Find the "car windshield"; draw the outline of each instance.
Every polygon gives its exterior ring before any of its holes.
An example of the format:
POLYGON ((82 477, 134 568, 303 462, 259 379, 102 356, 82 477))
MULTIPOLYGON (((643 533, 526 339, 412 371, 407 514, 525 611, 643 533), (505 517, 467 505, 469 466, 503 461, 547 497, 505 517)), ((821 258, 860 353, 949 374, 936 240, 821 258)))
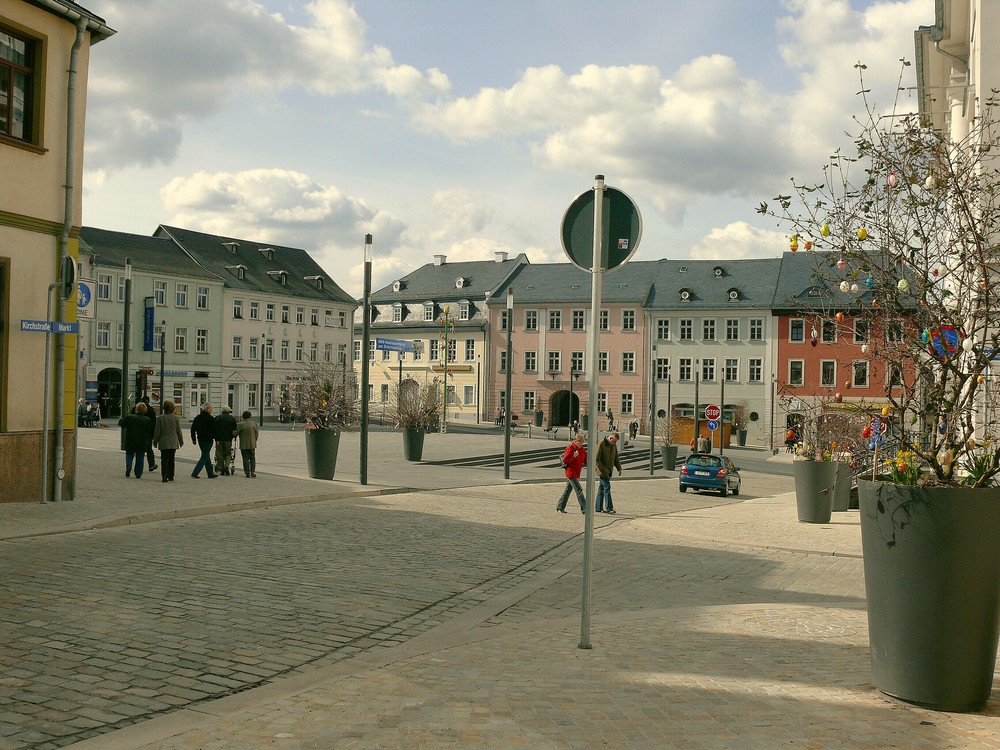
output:
POLYGON ((690 456, 687 463, 691 465, 716 468, 722 465, 721 459, 715 456, 697 455, 690 456))

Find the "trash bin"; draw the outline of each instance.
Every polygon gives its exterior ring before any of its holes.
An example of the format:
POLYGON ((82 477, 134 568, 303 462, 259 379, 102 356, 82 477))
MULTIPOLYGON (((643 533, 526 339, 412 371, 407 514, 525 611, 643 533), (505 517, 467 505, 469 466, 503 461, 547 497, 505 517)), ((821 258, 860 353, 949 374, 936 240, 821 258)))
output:
POLYGON ((534 425, 537 427, 541 427, 543 422, 543 416, 544 416, 542 411, 539 410, 534 412, 534 425))

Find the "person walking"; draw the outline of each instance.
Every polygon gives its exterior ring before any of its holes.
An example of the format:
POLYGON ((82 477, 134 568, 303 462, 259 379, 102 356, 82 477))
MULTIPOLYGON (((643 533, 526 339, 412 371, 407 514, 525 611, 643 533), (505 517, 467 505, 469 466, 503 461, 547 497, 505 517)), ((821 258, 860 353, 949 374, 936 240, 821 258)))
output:
POLYGON ((711 444, 708 438, 704 436, 699 436, 697 440, 697 452, 702 453, 711 453, 711 444))
POLYGON ((259 433, 259 427, 253 419, 251 411, 243 411, 241 420, 236 426, 235 433, 238 439, 244 471, 247 478, 256 478, 256 463, 255 454, 259 433))
POLYGON ((216 435, 215 469, 217 474, 230 475, 229 467, 232 459, 232 445, 237 423, 231 412, 231 407, 224 404, 221 408, 221 413, 216 419, 215 423, 216 435))
POLYGON ((212 413, 214 407, 207 403, 202 406, 201 412, 192 420, 191 433, 192 442, 198 445, 201 451, 201 455, 192 473, 192 478, 198 479, 200 470, 205 467, 208 478, 213 479, 217 476, 213 470, 211 452, 215 437, 215 418, 212 413))
POLYGON ((153 471, 157 469, 153 448, 152 437, 155 431, 155 425, 157 418, 156 410, 151 406, 150 401, 148 396, 142 396, 141 401, 146 407, 146 416, 150 422, 149 440, 146 450, 147 465, 149 471, 153 471))
POLYGON ((174 481, 175 467, 175 456, 176 450, 183 446, 183 433, 180 420, 175 411, 174 401, 166 400, 162 406, 163 412, 156 420, 153 433, 153 445, 160 449, 161 467, 161 482, 174 481))
POLYGON ((135 411, 120 419, 118 423, 125 433, 123 442, 126 464, 125 476, 130 477, 134 463, 135 469, 135 478, 140 480, 143 473, 145 451, 148 443, 151 426, 145 415, 146 407, 141 402, 136 405, 135 411))
POLYGON ((605 437, 598 446, 595 461, 599 477, 599 486, 596 502, 596 512, 601 513, 616 514, 613 505, 611 489, 611 474, 616 467, 620 477, 622 470, 617 447, 618 437, 617 433, 612 433, 605 437))
POLYGON ((586 500, 580 482, 581 471, 587 460, 587 453, 585 445, 585 437, 583 433, 578 433, 564 451, 562 458, 562 465, 565 469, 566 483, 564 490, 557 503, 557 512, 566 513, 566 507, 571 491, 575 491, 582 513, 586 512, 586 500))
POLYGON ((611 408, 608 408, 606 414, 608 421, 608 430, 612 432, 615 428, 614 423, 614 417, 611 408))

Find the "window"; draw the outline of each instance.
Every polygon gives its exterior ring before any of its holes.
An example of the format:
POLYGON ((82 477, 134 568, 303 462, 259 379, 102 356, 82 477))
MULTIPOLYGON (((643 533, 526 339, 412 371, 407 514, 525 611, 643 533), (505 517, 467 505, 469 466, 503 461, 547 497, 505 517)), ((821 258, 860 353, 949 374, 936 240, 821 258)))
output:
POLYGON ((633 413, 634 394, 630 393, 622 393, 620 397, 620 414, 626 415, 633 413))
POLYGON ((390 359, 390 351, 386 349, 382 350, 381 351, 381 357, 382 361, 389 361, 390 359))
POLYGON ((208 329, 200 329, 196 329, 196 353, 208 353, 208 329))
POLYGON ((324 354, 323 361, 327 363, 333 363, 333 344, 328 342, 324 346, 324 354))
POLYGON ((361 341, 355 340, 353 343, 353 362, 361 362, 361 341))
POLYGON ((531 390, 527 390, 523 392, 523 411, 528 412, 535 412, 535 391, 531 390))
MULTIPOLYGON (((208 286, 198 286, 196 294, 196 307, 200 310, 209 310, 209 303, 210 291, 208 286)), ((273 320, 273 315, 271 319, 273 320)))
POLYGON ((281 305, 281 323, 286 324, 290 323, 290 309, 289 305, 281 305))
POLYGON ((740 336, 739 331, 739 319, 726 319, 726 341, 738 341, 740 336))
POLYGON ((689 341, 693 340, 693 323, 692 319, 681 319, 679 325, 680 325, 679 338, 683 341, 689 341))
POLYGON ((260 320, 259 309, 259 301, 250 301, 249 306, 249 320, 260 320))
POLYGON ((890 363, 887 367, 887 383, 890 388, 900 388, 904 386, 902 372, 900 365, 896 363, 890 363))
POLYGON ((702 373, 701 375, 702 381, 707 382, 715 381, 716 377, 716 367, 714 358, 704 358, 702 361, 702 373))
POLYGON ((636 331, 636 314, 635 310, 622 310, 622 331, 636 331))
POLYGON ((424 310, 423 319, 426 323, 434 320, 434 303, 426 303, 424 306, 424 310))
POLYGON ((461 302, 459 305, 459 320, 466 321, 470 319, 470 304, 467 302, 461 302))
POLYGON ((304 307, 296 307, 296 311, 295 320, 296 324, 300 325, 304 325, 304 313, 305 315, 304 307))
POLYGON ((311 308, 310 313, 310 325, 314 326, 318 326, 319 324, 318 322, 319 312, 318 308, 311 308))
POLYGON ((609 322, 609 310, 601 310, 600 315, 600 327, 599 327, 601 331, 607 331, 610 329, 609 322))
POLYGON ((536 310, 526 310, 524 316, 524 331, 538 331, 538 315, 536 310))
POLYGON ((635 352, 621 352, 621 369, 622 373, 635 373, 635 352))
POLYGON ((110 274, 98 274, 97 285, 97 299, 100 301, 110 301, 111 297, 111 293, 110 291, 112 278, 110 274))
POLYGON ((5 31, 0 31, 0 134, 33 143, 38 141, 38 128, 35 121, 35 114, 40 108, 36 106, 41 92, 33 66, 36 59, 35 42, 9 33, 5 31))
POLYGON ((823 320, 821 328, 822 343, 826 344, 837 343, 837 326, 835 321, 831 320, 823 320))
POLYGON ((836 387, 836 360, 821 360, 820 365, 820 383, 821 387, 836 387))
POLYGON ((422 359, 423 349, 423 341, 419 339, 413 341, 413 361, 419 361, 422 359))
POLYGON ((547 354, 547 360, 548 364, 547 371, 551 373, 561 371, 561 352, 557 351, 549 351, 547 354))
POLYGON ((297 340, 295 348, 295 362, 300 363, 304 361, 304 342, 297 340))
POLYGON ((738 382, 739 378, 739 360, 736 358, 725 358, 725 367, 724 376, 725 382, 738 382))
POLYGON ((187 327, 175 327, 175 341, 174 348, 175 352, 185 352, 187 344, 187 327))
POLYGON ((762 341, 764 337, 764 323, 763 319, 750 319, 749 324, 749 337, 750 341, 762 341))
POLYGON ((233 299, 233 315, 234 319, 243 319, 243 299, 233 299))
POLYGON ((500 311, 500 331, 509 331, 510 329, 511 311, 504 309, 500 311))
POLYGON ((548 331, 558 331, 562 329, 561 318, 561 310, 549 310, 548 327, 548 331))
POLYGON ((397 322, 397 323, 402 321, 402 306, 399 304, 395 304, 392 309, 393 313, 392 318, 393 322, 397 322))
POLYGON ((274 303, 266 303, 265 310, 265 320, 268 322, 274 322, 275 318, 276 307, 274 303))
POLYGON ((600 351, 599 356, 598 369, 600 373, 605 373, 609 372, 609 351, 600 351))
POLYGON ((175 286, 175 306, 179 308, 186 308, 188 305, 188 284, 177 283, 175 286))
POLYGON ((669 358, 656 358, 656 374, 655 376, 657 380, 666 380, 669 375, 669 358))
POLYGON ((258 338, 254 337, 250 337, 248 343, 248 356, 251 361, 256 361, 258 358, 258 338))
POLYGON ((570 368, 570 373, 582 373, 584 370, 584 351, 571 351, 570 368))
POLYGON ((852 362, 853 372, 852 383, 853 387, 867 387, 869 383, 869 362, 863 360, 852 362))
POLYGON ((505 350, 500 350, 498 358, 498 372, 507 372, 507 359, 505 350))
POLYGON ((748 382, 753 383, 760 383, 763 379, 763 360, 759 358, 752 358, 748 360, 748 382))
POLYGON ((160 351, 164 345, 165 327, 158 324, 154 326, 154 351, 160 351))
POLYGON ((716 336, 716 321, 713 319, 703 319, 703 340, 714 341, 716 336))
POLYGON ((693 373, 692 366, 693 360, 690 358, 680 358, 678 362, 678 379, 681 381, 686 381, 688 382, 693 380, 693 373))
POLYGON ((797 359, 799 360, 789 360, 788 365, 788 385, 793 386, 802 386, 804 383, 804 360, 797 359))
POLYGON ((124 302, 125 300, 126 281, 127 281, 125 276, 118 276, 118 283, 117 302, 124 302))
POLYGON ((264 406, 267 408, 273 408, 273 399, 274 383, 269 383, 265 384, 264 401, 264 406))
POLYGON ((506 396, 506 391, 501 389, 498 393, 498 404, 502 409, 506 410, 507 403, 506 396))
POLYGON ((465 339, 465 361, 474 361, 476 356, 475 347, 475 339, 465 339))
POLYGON ((789 342, 804 342, 805 334, 805 321, 802 319, 790 319, 789 336, 789 342))
POLYGON ((474 403, 475 399, 475 386, 469 385, 465 385, 463 392, 463 402, 466 404, 470 404, 474 403))
POLYGON ((670 323, 669 319, 661 319, 657 321, 657 340, 669 340, 670 336, 670 323))
MULTIPOLYGON (((863 344, 868 342, 868 332, 869 330, 867 321, 862 320, 854 320, 854 344, 863 344)), ((867 374, 866 376, 866 382, 867 380, 867 374)))
POLYGON ((247 405, 248 409, 256 409, 258 400, 258 383, 248 383, 247 396, 247 405))
POLYGON ((571 329, 574 331, 581 331, 585 330, 585 310, 571 310, 571 329))
POLYGON ((440 341, 436 339, 430 339, 429 356, 429 361, 439 361, 440 357, 440 341))
POLYGON ((313 341, 310 345, 310 362, 318 362, 318 342, 313 341))
POLYGON ((523 357, 524 361, 524 372, 536 372, 537 368, 537 352, 533 351, 524 351, 523 357))
POLYGON ((102 349, 110 349, 110 322, 98 322, 97 325, 95 347, 102 349))
POLYGON ((889 342, 899 342, 903 340, 903 326, 898 322, 890 322, 886 328, 886 340, 889 342))
POLYGON ((116 347, 119 351, 123 349, 124 341, 124 322, 118 322, 116 328, 117 328, 116 339, 116 347))
POLYGON ((384 404, 388 402, 389 398, 389 386, 386 382, 380 385, 380 402, 384 404))
POLYGON ((457 341, 454 339, 449 339, 447 342, 447 358, 449 362, 455 362, 457 358, 457 341))
MULTIPOLYGON (((289 340, 282 340, 280 344, 280 358, 282 362, 289 362, 289 340)), ((355 362, 360 359, 359 352, 360 354, 360 342, 353 342, 357 345, 355 348, 356 355, 355 356, 355 362)))
POLYGON ((166 306, 167 282, 158 280, 154 282, 154 304, 157 306, 166 306))
POLYGON ((597 395, 597 414, 605 414, 607 411, 607 392, 599 392, 597 395))

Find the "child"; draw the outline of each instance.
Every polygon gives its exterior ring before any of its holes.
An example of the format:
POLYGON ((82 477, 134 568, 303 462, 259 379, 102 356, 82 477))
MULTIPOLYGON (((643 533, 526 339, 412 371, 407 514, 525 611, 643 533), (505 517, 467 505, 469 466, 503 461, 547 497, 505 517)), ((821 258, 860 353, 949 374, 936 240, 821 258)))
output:
POLYGON ((256 478, 255 467, 256 469, 255 452, 259 431, 259 427, 253 419, 251 411, 243 411, 242 419, 236 426, 235 434, 239 443, 244 471, 247 478, 256 478))

